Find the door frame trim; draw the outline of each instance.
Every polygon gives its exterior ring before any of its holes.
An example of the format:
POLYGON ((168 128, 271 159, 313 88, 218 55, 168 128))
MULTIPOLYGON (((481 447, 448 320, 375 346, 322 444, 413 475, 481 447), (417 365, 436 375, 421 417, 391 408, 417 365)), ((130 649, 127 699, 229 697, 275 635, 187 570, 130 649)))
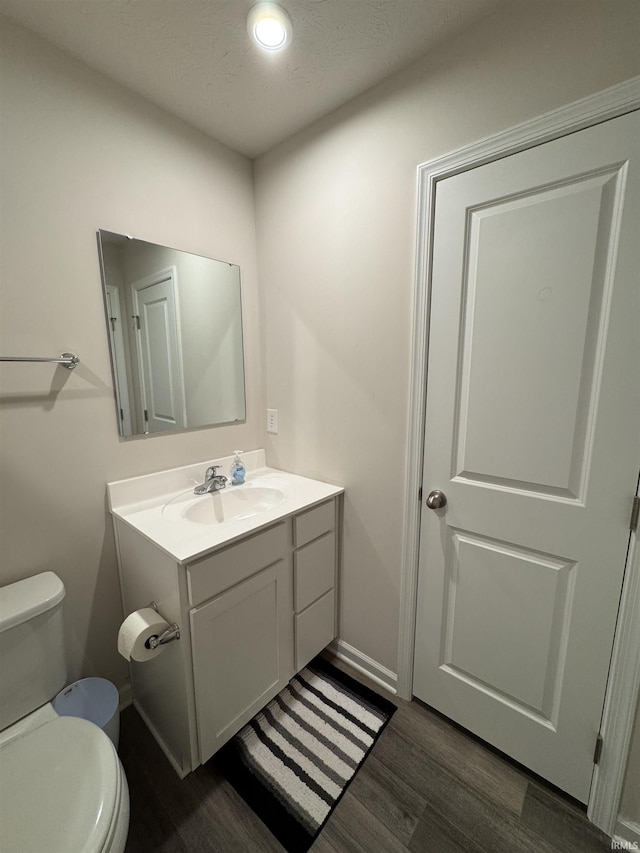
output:
MULTIPOLYGON (((397 694, 409 700, 412 694, 421 507, 417 497, 421 486, 428 368, 427 364, 431 286, 431 270, 435 194, 438 181, 616 117, 640 108, 640 80, 638 76, 448 154, 419 165, 417 170, 418 188, 415 275, 414 279, 411 384, 407 447, 407 462, 400 592, 397 694)), ((634 700, 640 689, 640 625, 634 615, 640 608, 640 546, 634 533, 624 581, 608 685, 604 704, 602 734, 604 745, 602 760, 594 774, 588 808, 589 819, 610 836, 614 831, 633 722, 634 700)))
POLYGON ((129 392, 129 383, 126 366, 127 362, 125 349, 124 336, 125 325, 122 318, 126 316, 120 298, 121 292, 119 286, 104 282, 105 307, 109 305, 109 297, 111 301, 110 308, 107 314, 107 329, 113 369, 114 389, 116 399, 117 417, 118 428, 124 436, 132 435, 131 396, 129 392), (112 324, 113 304, 115 300, 118 313, 116 320, 118 325, 112 324))

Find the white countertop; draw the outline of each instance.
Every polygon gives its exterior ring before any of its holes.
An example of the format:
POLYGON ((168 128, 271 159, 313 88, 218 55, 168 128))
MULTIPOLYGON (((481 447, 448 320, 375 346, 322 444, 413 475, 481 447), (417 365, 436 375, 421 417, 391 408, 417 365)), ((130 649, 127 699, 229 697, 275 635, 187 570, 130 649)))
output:
POLYGON ((238 487, 228 483, 224 490, 213 495, 193 495, 193 487, 202 481, 206 467, 212 464, 221 466, 221 473, 228 475, 233 456, 107 484, 110 510, 113 516, 124 522, 179 563, 188 563, 249 534, 340 494, 345 490, 341 487, 264 466, 264 451, 252 451, 242 455, 247 471, 246 482, 238 487), (210 523, 193 522, 185 514, 204 501, 223 507, 227 501, 235 504, 252 497, 251 490, 260 490, 275 496, 278 504, 245 517, 236 517, 210 523))

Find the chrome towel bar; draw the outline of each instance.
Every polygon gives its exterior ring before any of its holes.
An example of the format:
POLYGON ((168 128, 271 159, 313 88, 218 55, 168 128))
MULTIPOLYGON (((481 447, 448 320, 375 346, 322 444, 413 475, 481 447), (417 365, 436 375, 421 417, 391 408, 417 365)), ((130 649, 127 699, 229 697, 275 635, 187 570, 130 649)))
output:
POLYGON ((60 364, 70 370, 74 369, 80 361, 79 357, 72 353, 64 353, 59 357, 55 358, 37 357, 0 357, 0 361, 5 362, 38 362, 55 363, 60 364))

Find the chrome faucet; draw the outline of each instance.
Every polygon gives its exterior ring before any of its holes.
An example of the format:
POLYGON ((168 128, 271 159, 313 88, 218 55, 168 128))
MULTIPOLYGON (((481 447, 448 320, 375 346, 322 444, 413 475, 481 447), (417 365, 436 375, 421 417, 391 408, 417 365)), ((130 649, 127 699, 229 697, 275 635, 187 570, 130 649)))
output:
POLYGON ((203 483, 195 487, 194 494, 199 495, 218 491, 225 488, 227 481, 227 477, 216 473, 221 466, 212 466, 206 469, 205 478, 203 483))

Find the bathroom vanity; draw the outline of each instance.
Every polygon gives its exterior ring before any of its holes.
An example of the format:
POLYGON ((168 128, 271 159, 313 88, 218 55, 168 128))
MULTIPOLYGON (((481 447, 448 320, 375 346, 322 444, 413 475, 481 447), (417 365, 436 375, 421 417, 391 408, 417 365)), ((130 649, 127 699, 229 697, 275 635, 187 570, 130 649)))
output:
MULTIPOLYGON (((342 488, 265 467, 264 451, 253 451, 242 456, 247 469, 246 483, 209 494, 194 496, 193 487, 201 481, 208 462, 108 484, 109 506, 113 515, 125 615, 154 603, 163 618, 180 626, 180 639, 166 645, 158 656, 144 662, 130 661, 133 702, 180 777, 206 761, 336 636, 337 582, 342 488)), ((228 474, 232 456, 212 462, 228 474)))

